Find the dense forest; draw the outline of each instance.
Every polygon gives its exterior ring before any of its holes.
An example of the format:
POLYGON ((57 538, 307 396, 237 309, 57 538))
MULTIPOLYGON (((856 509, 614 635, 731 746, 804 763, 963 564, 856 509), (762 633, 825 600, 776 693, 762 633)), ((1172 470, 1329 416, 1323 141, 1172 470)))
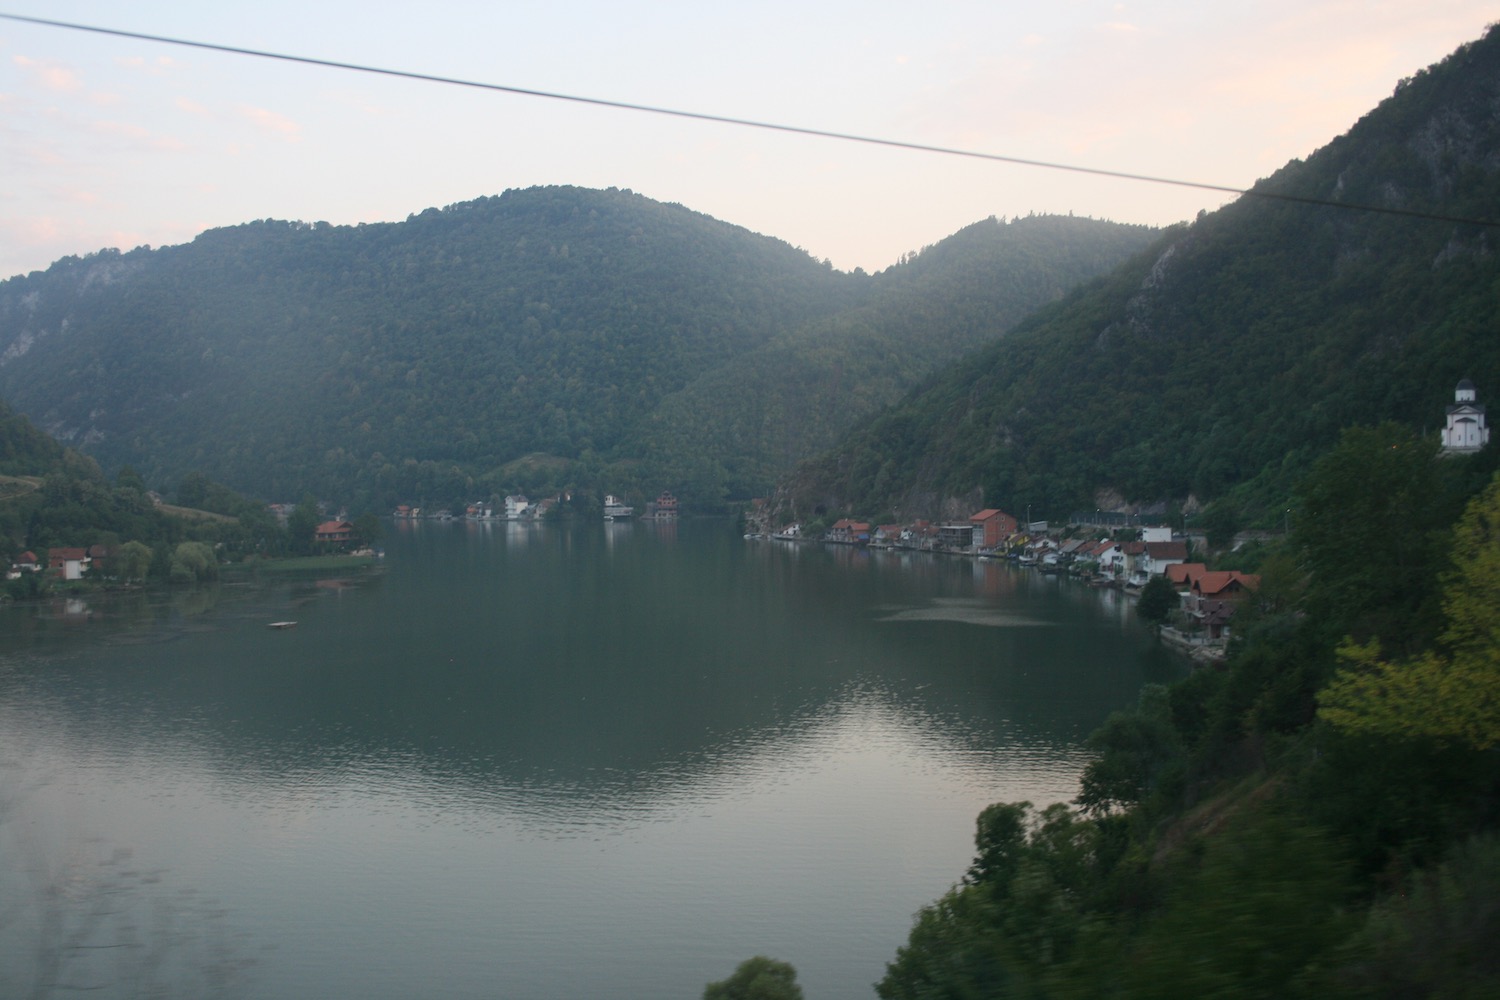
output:
POLYGON ((65 259, 42 272, 0 283, 0 394, 59 439, 93 456, 108 470, 131 465, 154 487, 169 492, 183 475, 196 471, 268 500, 292 500, 306 492, 361 508, 404 501, 442 505, 510 492, 577 486, 645 499, 669 488, 700 511, 768 490, 775 476, 829 443, 937 366, 990 339, 1078 282, 1104 272, 1150 241, 1152 230, 1082 219, 1040 218, 979 224, 877 276, 841 273, 780 241, 624 191, 539 187, 426 211, 399 223, 350 227, 266 221, 204 233, 190 245, 65 259))
POLYGON ((1065 519, 1070 511, 1120 502, 1179 504, 1225 498, 1247 514, 1280 514, 1293 486, 1345 427, 1394 420, 1435 434, 1458 381, 1470 377, 1482 393, 1500 394, 1500 336, 1496 335, 1495 301, 1500 300, 1500 264, 1495 226, 1452 219, 1500 220, 1500 34, 1493 32, 1416 77, 1331 144, 1258 184, 1253 195, 1166 233, 1120 269, 1028 319, 1011 334, 944 371, 787 480, 782 496, 788 518, 830 511, 936 511, 943 496, 1065 519), (1301 199, 1383 207, 1443 218, 1387 214, 1309 203, 1301 199))
POLYGON ((950 893, 923 910, 876 990, 884 1000, 1081 997, 1486 998, 1500 994, 1500 755, 1500 572, 1500 457, 1441 458, 1433 440, 1389 424, 1348 431, 1297 486, 1299 515, 1289 542, 1264 557, 1261 589, 1236 619, 1236 637, 1224 667, 1204 667, 1172 687, 1148 687, 1134 710, 1113 715, 1088 741, 1096 753, 1073 805, 994 804, 978 817, 975 862, 950 893))

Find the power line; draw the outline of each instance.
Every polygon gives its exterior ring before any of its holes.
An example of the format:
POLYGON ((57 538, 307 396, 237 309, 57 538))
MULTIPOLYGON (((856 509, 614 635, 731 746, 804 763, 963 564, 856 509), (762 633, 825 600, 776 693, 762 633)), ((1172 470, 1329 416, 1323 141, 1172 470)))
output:
POLYGON ((567 102, 572 103, 885 147, 1132 181, 1189 188, 1290 203, 1368 212, 1435 221, 1500 228, 1498 221, 1330 200, 1097 168, 812 128, 514 86, 205 42, 0 12, 0 19, 64 29, 252 57, 567 102))

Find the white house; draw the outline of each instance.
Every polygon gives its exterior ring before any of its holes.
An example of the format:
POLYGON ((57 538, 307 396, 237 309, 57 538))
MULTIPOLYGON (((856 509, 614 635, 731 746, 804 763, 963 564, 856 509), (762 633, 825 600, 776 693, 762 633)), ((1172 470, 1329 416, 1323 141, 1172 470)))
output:
POLYGON ((1489 441, 1489 429, 1486 425, 1485 406, 1476 402, 1477 391, 1470 379, 1464 378, 1458 384, 1455 391, 1455 403, 1447 408, 1446 425, 1442 432, 1442 448, 1445 453, 1474 453, 1483 449, 1489 441))

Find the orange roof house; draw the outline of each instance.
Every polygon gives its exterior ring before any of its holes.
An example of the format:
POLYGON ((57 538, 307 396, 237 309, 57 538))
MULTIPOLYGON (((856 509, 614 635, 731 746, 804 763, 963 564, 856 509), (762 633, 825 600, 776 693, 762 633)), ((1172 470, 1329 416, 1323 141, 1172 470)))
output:
POLYGON ((314 534, 314 541, 321 543, 339 543, 353 540, 353 524, 347 521, 329 521, 318 525, 314 534))
POLYGON ((998 509, 989 508, 971 515, 970 522, 976 529, 980 529, 983 533, 975 537, 975 543, 984 548, 993 548, 1003 540, 1017 531, 1018 523, 1014 517, 998 509))

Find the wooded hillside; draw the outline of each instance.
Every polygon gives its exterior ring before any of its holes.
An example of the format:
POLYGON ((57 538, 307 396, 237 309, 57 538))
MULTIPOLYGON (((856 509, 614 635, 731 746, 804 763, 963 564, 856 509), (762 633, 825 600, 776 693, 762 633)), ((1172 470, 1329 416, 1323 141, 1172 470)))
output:
POLYGON ((128 464, 166 491, 195 471, 270 500, 316 495, 366 508, 404 499, 445 503, 511 491, 583 485, 644 499, 667 487, 701 509, 769 488, 772 478, 908 388, 920 376, 1141 247, 1151 231, 1089 220, 1041 219, 986 223, 879 276, 843 274, 780 241, 627 192, 540 187, 423 212, 401 223, 349 227, 265 221, 204 233, 190 245, 66 259, 41 273, 0 283, 0 394, 62 441, 93 454, 107 470, 128 464))
MULTIPOLYGON (((1237 490, 1247 507, 1273 508, 1344 427, 1394 420, 1436 435, 1460 378, 1472 378, 1484 398, 1500 398, 1500 348, 1495 303, 1500 300, 1500 228, 1250 196, 1169 232, 1109 277, 1022 324, 1012 335, 954 366, 787 481, 787 509, 805 517, 820 510, 932 512, 943 496, 982 497, 982 503, 1059 518, 1110 493, 1140 503, 1212 500, 1237 490)), ((1257 192, 1479 220, 1500 218, 1500 45, 1494 32, 1413 79, 1330 145, 1256 185, 1257 192)))

